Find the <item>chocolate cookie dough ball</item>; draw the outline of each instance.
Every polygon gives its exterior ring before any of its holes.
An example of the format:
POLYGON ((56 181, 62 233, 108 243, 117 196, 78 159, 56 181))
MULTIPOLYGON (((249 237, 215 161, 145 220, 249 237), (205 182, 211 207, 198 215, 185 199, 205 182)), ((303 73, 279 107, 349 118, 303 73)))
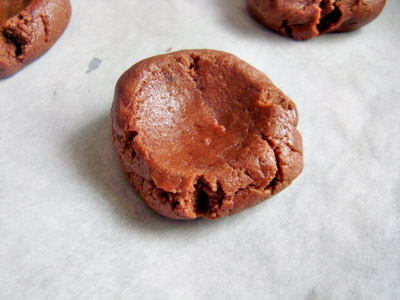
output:
POLYGON ((255 205, 277 193, 287 186, 301 173, 303 165, 302 139, 297 129, 297 111, 294 103, 286 96, 262 73, 231 54, 212 50, 184 50, 146 59, 136 64, 123 74, 117 83, 112 110, 112 133, 114 146, 123 169, 135 189, 154 210, 168 217, 178 219, 217 218, 233 214, 255 205))
POLYGON ((27 64, 31 62, 46 52, 56 41, 65 29, 69 21, 71 13, 71 8, 69 0, 0 0, 0 78, 4 78, 13 75, 27 64))
POLYGON ((306 40, 328 32, 345 32, 355 30, 370 22, 380 14, 385 4, 386 0, 285 0, 281 1, 273 0, 246 0, 249 13, 262 24, 271 29, 285 36, 298 40, 306 40))

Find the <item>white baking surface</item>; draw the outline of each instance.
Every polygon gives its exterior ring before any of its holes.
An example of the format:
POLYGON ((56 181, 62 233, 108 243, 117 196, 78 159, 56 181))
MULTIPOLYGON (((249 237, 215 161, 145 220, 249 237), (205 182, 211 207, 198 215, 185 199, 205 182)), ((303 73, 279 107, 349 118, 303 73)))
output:
POLYGON ((246 12, 244 1, 234 0, 117 0, 72 0, 73 16, 67 31, 49 52, 13 77, 0 81, 0 299, 302 299, 400 299, 400 1, 389 0, 384 11, 376 21, 354 33, 326 35, 306 42, 296 42, 270 32, 251 19, 246 12), (128 183, 119 166, 111 144, 109 115, 115 83, 124 70, 144 58, 166 52, 170 47, 173 51, 188 48, 210 48, 231 52, 266 73, 277 86, 296 102, 300 116, 299 129, 303 135, 305 166, 303 173, 291 186, 270 200, 235 216, 219 220, 173 221, 158 215, 147 208, 128 183))

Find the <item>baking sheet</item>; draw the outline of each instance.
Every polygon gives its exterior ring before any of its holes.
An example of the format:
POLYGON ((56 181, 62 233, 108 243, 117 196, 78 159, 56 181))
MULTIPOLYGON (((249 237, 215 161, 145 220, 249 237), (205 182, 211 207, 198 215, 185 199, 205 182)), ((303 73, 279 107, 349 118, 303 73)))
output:
POLYGON ((166 1, 108 0, 72 0, 73 16, 67 31, 48 53, 16 75, 0 83, 0 299, 367 299, 400 299, 400 84, 400 1, 389 0, 381 16, 375 21, 357 32, 327 35, 305 42, 295 42, 268 31, 250 18, 246 12, 243 0, 172 0, 166 1), (304 139, 305 167, 303 173, 290 187, 266 202, 235 216, 217 220, 173 221, 160 216, 148 209, 133 190, 121 171, 111 145, 109 116, 115 83, 123 71, 142 58, 166 52, 175 49, 208 48, 231 52, 266 73, 277 86, 296 102, 300 117, 299 127, 304 139))

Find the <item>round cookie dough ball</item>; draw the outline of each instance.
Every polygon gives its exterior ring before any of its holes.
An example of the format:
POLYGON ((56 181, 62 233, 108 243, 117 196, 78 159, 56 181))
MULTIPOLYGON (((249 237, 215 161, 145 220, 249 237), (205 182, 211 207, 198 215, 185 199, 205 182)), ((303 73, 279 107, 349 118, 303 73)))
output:
POLYGON ((249 13, 262 24, 270 29, 288 37, 298 40, 306 40, 328 32, 345 32, 355 30, 370 22, 380 14, 387 0, 285 0, 281 1, 273 0, 246 0, 249 13))
POLYGON ((8 77, 14 74, 26 65, 45 53, 55 42, 64 31, 69 21, 71 13, 71 6, 69 0, 0 0, 0 78, 8 77))
POLYGON ((114 146, 122 167, 134 188, 151 208, 165 216, 178 219, 217 218, 233 214, 255 205, 277 193, 287 186, 301 173, 303 166, 302 137, 297 130, 297 111, 294 103, 285 95, 262 73, 233 55, 215 50, 183 50, 146 59, 134 65, 122 75, 117 84, 112 109, 112 134, 114 146))

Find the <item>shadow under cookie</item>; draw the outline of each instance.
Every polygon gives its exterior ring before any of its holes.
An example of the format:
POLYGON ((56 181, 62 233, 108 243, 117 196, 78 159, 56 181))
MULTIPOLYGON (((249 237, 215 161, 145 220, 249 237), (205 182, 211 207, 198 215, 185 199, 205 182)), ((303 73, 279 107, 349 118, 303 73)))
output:
POLYGON ((114 150, 110 142, 111 129, 109 113, 108 111, 74 130, 71 135, 67 137, 60 152, 60 156, 65 157, 67 163, 74 167, 75 173, 75 177, 93 191, 95 196, 95 201, 109 203, 104 207, 111 211, 115 221, 122 226, 129 226, 150 233, 154 233, 166 231, 177 231, 186 230, 190 227, 196 228, 204 228, 208 226, 206 222, 200 221, 183 226, 183 222, 166 218, 156 213, 150 209, 139 199, 139 195, 131 189, 129 182, 123 175, 118 165, 114 150))
POLYGON ((45 53, 56 41, 64 31, 69 22, 71 14, 71 6, 69 0, 20 0, 14 1, 0 0, 0 78, 5 78, 13 75, 25 66, 45 53))

